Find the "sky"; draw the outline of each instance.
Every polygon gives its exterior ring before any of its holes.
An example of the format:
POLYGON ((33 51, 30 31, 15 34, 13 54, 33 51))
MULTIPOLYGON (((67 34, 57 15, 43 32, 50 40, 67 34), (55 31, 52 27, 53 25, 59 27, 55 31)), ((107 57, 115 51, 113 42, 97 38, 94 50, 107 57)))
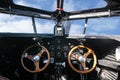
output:
MULTIPOLYGON (((34 33, 33 29, 32 24, 31 18, 27 17, 19 16, 4 14, 0 14, 0 32, 4 32, 21 33, 34 33)), ((105 34, 116 35, 120 35, 119 26, 120 28, 120 17, 113 17, 111 18, 103 18, 89 19, 88 22, 88 27, 86 33, 87 34, 105 34)), ((83 10, 97 8, 101 7, 105 7, 107 5, 105 1, 103 0, 64 0, 64 10, 68 12, 70 11, 83 10)), ((23 5, 25 6, 32 7, 36 8, 41 9, 52 11, 55 11, 56 9, 56 0, 13 0, 15 4, 23 5)), ((51 20, 38 19, 34 19, 36 20, 37 32, 40 33, 53 33, 54 28, 55 24, 55 22, 51 20)), ((70 35, 71 34, 81 34, 83 33, 84 25, 85 20, 73 20, 75 21, 71 21, 70 35)))

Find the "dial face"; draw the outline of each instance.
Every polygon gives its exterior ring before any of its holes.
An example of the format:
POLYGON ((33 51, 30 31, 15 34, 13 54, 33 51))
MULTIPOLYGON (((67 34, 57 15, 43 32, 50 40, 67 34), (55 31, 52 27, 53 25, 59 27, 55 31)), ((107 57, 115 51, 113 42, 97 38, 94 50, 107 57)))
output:
POLYGON ((52 39, 47 42, 47 46, 49 46, 50 56, 55 59, 55 62, 58 62, 56 61, 61 62, 67 59, 68 54, 71 44, 71 43, 67 41, 63 38, 59 37, 55 37, 57 38, 52 39))
POLYGON ((62 49, 60 44, 59 46, 58 44, 57 49, 57 50, 61 50, 62 49))
POLYGON ((54 57, 54 52, 51 51, 50 55, 51 53, 51 57, 54 57))
POLYGON ((55 49, 54 45, 50 45, 50 50, 54 50, 55 49))
POLYGON ((59 51, 57 54, 58 59, 59 58, 61 57, 61 53, 59 51))
POLYGON ((66 52, 64 52, 64 57, 67 57, 68 53, 66 52))
POLYGON ((68 51, 68 46, 66 45, 63 47, 64 51, 68 51))

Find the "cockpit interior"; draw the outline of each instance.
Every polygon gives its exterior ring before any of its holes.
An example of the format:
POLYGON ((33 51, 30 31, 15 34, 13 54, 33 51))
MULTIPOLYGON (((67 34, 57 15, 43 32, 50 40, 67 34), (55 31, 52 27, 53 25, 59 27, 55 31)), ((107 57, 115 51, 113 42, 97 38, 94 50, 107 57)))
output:
POLYGON ((105 0, 107 4, 105 7, 92 9, 69 12, 64 11, 63 7, 64 1, 65 0, 56 0, 57 4, 56 9, 55 11, 48 11, 31 7, 23 6, 14 3, 13 0, 0 0, 0 13, 4 14, 21 16, 30 17, 32 21, 34 33, 10 33, 0 32, 0 80, 119 80, 120 78, 120 37, 118 34, 117 36, 111 35, 88 35, 84 33, 86 33, 87 25, 89 19, 107 17, 105 18, 115 17, 119 17, 120 15, 120 1, 116 0, 105 0), (65 31, 66 31, 65 26, 61 24, 65 21, 78 20, 82 20, 80 19, 85 19, 85 24, 83 34, 66 34, 65 31), (35 22, 35 18, 51 20, 55 21, 54 31, 53 34, 43 34, 37 33, 37 30, 35 22))

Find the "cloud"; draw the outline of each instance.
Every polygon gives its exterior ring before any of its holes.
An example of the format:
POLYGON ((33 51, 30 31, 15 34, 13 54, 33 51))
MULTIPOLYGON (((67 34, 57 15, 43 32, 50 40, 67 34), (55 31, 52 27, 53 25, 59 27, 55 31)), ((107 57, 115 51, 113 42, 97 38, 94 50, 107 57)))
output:
POLYGON ((52 10, 56 10, 57 4, 57 0, 55 0, 52 6, 52 10))
POLYGON ((31 6, 33 5, 28 3, 24 0, 14 0, 14 3, 20 5, 25 5, 23 6, 27 5, 25 6, 31 6))
POLYGON ((37 29, 38 31, 36 32, 41 33, 50 33, 51 34, 55 32, 53 31, 54 29, 54 23, 50 22, 46 22, 42 24, 43 23, 36 22, 37 29))
MULTIPOLYGON (((32 23, 31 18, 25 17, 21 18, 21 17, 16 16, 12 16, 5 14, 0 14, 0 23, 1 21, 0 26, 0 32, 5 32, 20 33, 34 33, 32 23), (18 19, 20 18, 20 20, 18 19)), ((36 20, 36 26, 38 31, 36 32, 41 33, 53 33, 54 25, 54 23, 50 21, 48 21, 44 23, 40 22, 36 20)))
POLYGON ((24 33, 28 32, 29 33, 33 33, 31 20, 27 18, 26 19, 24 18, 20 20, 15 19, 19 17, 14 17, 16 16, 12 17, 14 16, 10 17, 12 16, 4 14, 0 14, 0 23, 1 21, 0 26, 0 32, 9 32, 20 33, 24 33), (3 17, 4 15, 4 19, 3 17))
POLYGON ((72 24, 70 29, 70 33, 68 34, 82 34, 83 32, 83 26, 81 25, 76 24, 72 24))
POLYGON ((120 17, 114 17, 112 18, 105 18, 93 19, 89 20, 88 26, 89 34, 94 34, 92 33, 96 34, 94 33, 99 34, 97 33, 102 34, 115 34, 117 30, 118 28, 119 30, 119 27, 120 17))
POLYGON ((29 0, 14 0, 14 3, 20 5, 30 7, 39 8, 40 10, 41 6, 40 5, 39 6, 37 2, 34 2, 34 0, 33 1, 29 0), (35 3, 36 3, 36 4, 35 5, 35 3))
POLYGON ((105 7, 107 4, 105 0, 98 0, 100 1, 97 0, 97 4, 94 6, 97 8, 101 7, 105 7))
POLYGON ((71 11, 75 10, 75 5, 76 5, 74 0, 63 0, 65 1, 64 6, 64 10, 67 11, 71 11))

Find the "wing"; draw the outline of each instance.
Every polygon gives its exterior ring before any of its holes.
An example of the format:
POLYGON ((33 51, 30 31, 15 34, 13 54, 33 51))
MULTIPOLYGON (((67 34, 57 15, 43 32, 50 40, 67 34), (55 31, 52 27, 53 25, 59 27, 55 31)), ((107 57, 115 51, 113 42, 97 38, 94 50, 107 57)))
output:
POLYGON ((118 0, 104 0, 107 2, 107 6, 103 8, 99 8, 86 10, 77 11, 69 12, 68 15, 69 15, 68 20, 82 19, 89 18, 95 18, 106 17, 119 16, 120 16, 120 1, 118 0))
POLYGON ((52 12, 43 10, 30 7, 23 6, 17 5, 13 3, 13 0, 0 0, 0 13, 4 13, 9 14, 18 15, 32 17, 38 18, 51 19, 52 12))

